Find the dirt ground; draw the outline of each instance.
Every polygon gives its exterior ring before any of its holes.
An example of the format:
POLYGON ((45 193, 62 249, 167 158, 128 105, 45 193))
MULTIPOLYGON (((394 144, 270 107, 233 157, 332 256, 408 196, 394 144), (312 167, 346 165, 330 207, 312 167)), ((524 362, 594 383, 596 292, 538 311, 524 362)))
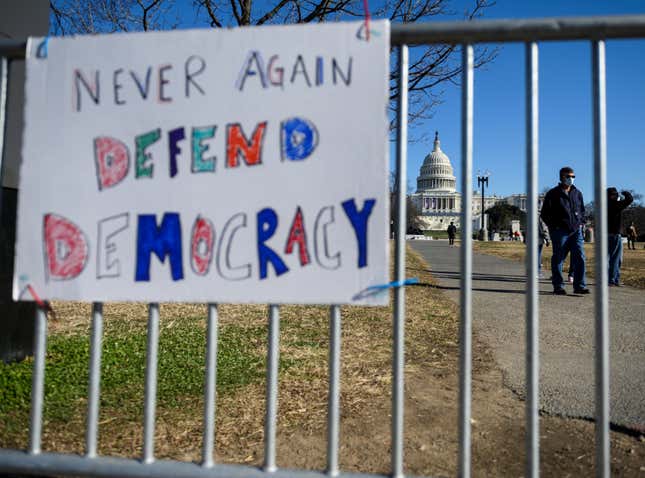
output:
MULTIPOLYGON (((410 475, 455 476, 457 456, 457 401, 458 387, 457 368, 454 362, 450 367, 442 370, 423 368, 406 377, 405 439, 405 472, 410 475)), ((473 380, 472 461, 472 476, 505 477, 524 477, 524 403, 502 385, 502 375, 486 358, 477 365, 473 380)), ((340 462, 341 470, 388 473, 389 469, 390 398, 385 396, 351 417, 342 416, 340 462)), ((594 424, 586 421, 544 416, 540 419, 541 431, 541 477, 580 477, 594 475, 594 424)), ((323 469, 326 443, 323 429, 313 433, 302 433, 298 431, 279 437, 278 466, 293 468, 323 469)), ((645 443, 643 439, 612 431, 612 476, 645 477, 645 443)), ((476 355, 487 355, 480 347, 476 355)))
MULTIPOLYGON (((457 343, 450 344, 449 339, 443 337, 443 345, 453 345, 453 349, 443 347, 440 361, 435 355, 426 355, 425 350, 435 351, 436 336, 414 333, 414 341, 407 344, 406 361, 405 447, 404 452, 405 473, 410 475, 455 476, 457 464, 458 378, 457 343)), ((496 367, 489 351, 475 336, 473 353, 472 460, 472 476, 501 477, 524 477, 525 457, 524 441, 525 402, 503 385, 502 373, 496 367)), ((381 380, 367 402, 358 408, 341 406, 340 470, 389 474, 391 402, 390 382, 381 380)), ((594 476, 594 422, 550 416, 542 416, 540 420, 541 434, 541 477, 571 477, 594 476)), ((326 431, 323 422, 313 427, 304 422, 302 428, 295 426, 279 428, 277 455, 278 466, 286 468, 325 469, 326 431)), ((645 477, 645 437, 611 431, 612 476, 645 477)), ((409 319, 406 330, 423 330, 425 324, 416 320, 419 297, 430 293, 435 304, 448 302, 439 291, 422 286, 433 278, 421 275, 422 283, 420 287, 409 288, 407 307, 409 319)), ((248 462, 261 465, 263 448, 258 444, 247 458, 248 462)), ((421 268, 416 268, 419 256, 408 262, 408 273, 419 275, 421 268)), ((453 335, 456 327, 446 327, 453 335)))

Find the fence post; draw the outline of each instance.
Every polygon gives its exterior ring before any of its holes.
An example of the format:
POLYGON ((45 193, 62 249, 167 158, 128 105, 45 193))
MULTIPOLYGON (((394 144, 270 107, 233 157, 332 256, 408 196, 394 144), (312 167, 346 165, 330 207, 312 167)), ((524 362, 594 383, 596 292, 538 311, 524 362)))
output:
POLYGON ((472 347, 471 343, 472 331, 472 212, 472 189, 471 185, 472 169, 473 115, 473 46, 465 43, 462 47, 462 171, 461 177, 462 201, 461 225, 462 231, 460 270, 461 268, 460 293, 460 372, 459 407, 459 448, 458 477, 469 478, 471 470, 471 391, 472 347))
MULTIPOLYGON (((405 44, 399 47, 399 88, 398 111, 397 156, 396 186, 397 190, 397 224, 395 242, 395 281, 400 284, 405 279, 405 250, 406 218, 407 146, 408 96, 408 48, 405 44)), ((393 369, 392 395, 392 477, 403 477, 403 431, 404 409, 404 342, 405 308, 405 288, 399 285, 394 291, 393 369)))

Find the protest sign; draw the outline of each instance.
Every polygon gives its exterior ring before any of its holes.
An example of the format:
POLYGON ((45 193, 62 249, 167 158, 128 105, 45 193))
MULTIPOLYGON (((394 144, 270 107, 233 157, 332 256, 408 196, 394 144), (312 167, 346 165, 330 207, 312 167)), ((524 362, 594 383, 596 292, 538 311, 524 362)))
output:
POLYGON ((388 293, 367 294, 372 286, 388 283, 388 134, 389 22, 373 21, 368 39, 360 22, 351 23, 103 35, 71 38, 31 39, 28 48, 24 139, 20 180, 14 299, 31 300, 29 284, 42 298, 97 301, 141 301, 387 304, 388 293))

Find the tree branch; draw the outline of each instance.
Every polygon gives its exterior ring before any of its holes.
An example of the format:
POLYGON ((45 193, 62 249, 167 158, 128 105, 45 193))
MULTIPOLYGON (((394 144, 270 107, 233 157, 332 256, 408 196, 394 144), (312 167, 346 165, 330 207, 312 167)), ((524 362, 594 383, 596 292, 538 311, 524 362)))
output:
POLYGON ((238 11, 237 5, 235 2, 235 0, 230 0, 230 3, 232 7, 233 14, 236 20, 238 25, 241 25, 242 23, 241 17, 238 11))
POLYGON ((212 26, 218 26, 216 27, 222 28, 222 24, 219 20, 215 14, 215 12, 211 3, 211 0, 202 0, 202 4, 206 9, 211 21, 210 23, 212 28, 212 26))
POLYGON ((281 0, 272 10, 268 12, 259 19, 256 23, 258 25, 262 25, 268 21, 270 21, 285 5, 291 1, 292 0, 281 0))
POLYGON ((144 31, 148 31, 148 14, 151 9, 158 5, 161 0, 153 0, 151 4, 150 3, 147 7, 143 4, 142 0, 137 0, 137 2, 141 8, 143 14, 141 22, 142 22, 142 26, 144 31))
POLYGON ((250 25, 252 0, 240 0, 240 4, 242 9, 241 21, 242 21, 241 25, 250 25))

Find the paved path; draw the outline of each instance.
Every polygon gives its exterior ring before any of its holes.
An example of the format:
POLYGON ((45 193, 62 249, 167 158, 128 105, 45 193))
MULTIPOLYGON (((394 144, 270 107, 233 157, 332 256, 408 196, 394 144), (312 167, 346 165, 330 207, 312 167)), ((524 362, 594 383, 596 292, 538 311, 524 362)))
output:
MULTIPOLYGON (((542 280, 540 288, 540 395, 541 409, 548 413, 564 416, 594 418, 594 364, 593 360, 594 320, 594 283, 590 281, 591 294, 586 296, 553 296, 550 281, 542 280)), ((473 331, 492 348, 496 360, 503 371, 506 385, 523 396, 525 375, 525 281, 524 264, 488 255, 474 253, 473 258, 473 331)), ((610 315, 611 423, 645 431, 645 291, 623 287, 610 289, 610 315)), ((447 241, 408 241, 409 245, 422 254, 430 266, 430 271, 450 298, 459 303, 459 247, 450 248, 447 241)), ((566 285, 570 295, 573 287, 566 285)))

